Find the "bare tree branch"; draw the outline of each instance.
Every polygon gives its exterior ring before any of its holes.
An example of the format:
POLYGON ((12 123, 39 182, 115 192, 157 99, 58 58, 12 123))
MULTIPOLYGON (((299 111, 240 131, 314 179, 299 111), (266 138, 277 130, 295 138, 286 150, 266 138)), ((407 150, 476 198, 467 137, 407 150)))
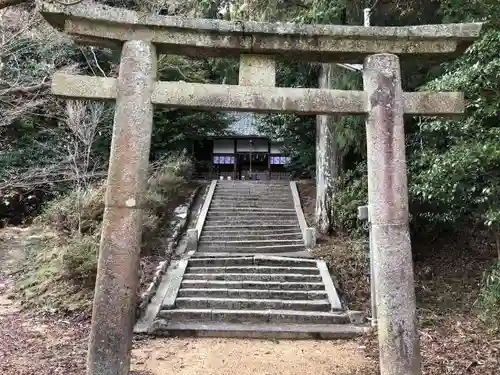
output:
POLYGON ((1 93, 3 95, 20 95, 33 93, 50 88, 50 82, 43 82, 41 83, 36 85, 25 87, 14 87, 6 90, 1 93))

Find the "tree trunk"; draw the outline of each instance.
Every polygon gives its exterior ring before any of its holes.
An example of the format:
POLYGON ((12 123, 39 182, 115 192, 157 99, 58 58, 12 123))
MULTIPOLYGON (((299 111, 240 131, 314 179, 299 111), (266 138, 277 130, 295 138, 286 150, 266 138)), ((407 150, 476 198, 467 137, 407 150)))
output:
POLYGON ((495 229, 494 233, 496 242, 497 254, 498 261, 500 262, 500 235, 495 229))
MULTIPOLYGON (((324 234, 328 234, 332 231, 334 222, 332 202, 334 195, 334 181, 338 175, 339 168, 338 164, 339 158, 339 148, 334 135, 334 125, 335 119, 333 116, 319 115, 317 117, 316 142, 316 198, 315 219, 318 232, 324 234)), ((334 84, 336 74, 335 67, 330 64, 322 64, 319 79, 319 88, 332 88, 334 84)))

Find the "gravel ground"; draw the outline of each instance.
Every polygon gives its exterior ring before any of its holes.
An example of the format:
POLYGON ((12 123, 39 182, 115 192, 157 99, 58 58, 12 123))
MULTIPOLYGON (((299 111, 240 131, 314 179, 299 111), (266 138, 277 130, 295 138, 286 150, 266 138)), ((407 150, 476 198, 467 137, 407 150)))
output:
POLYGON ((376 373, 376 363, 365 356, 363 348, 353 341, 284 341, 256 340, 218 339, 159 339, 139 343, 133 351, 133 367, 139 374, 158 375, 196 375, 200 374, 209 375, 271 375, 352 375, 359 374, 368 375, 376 373))

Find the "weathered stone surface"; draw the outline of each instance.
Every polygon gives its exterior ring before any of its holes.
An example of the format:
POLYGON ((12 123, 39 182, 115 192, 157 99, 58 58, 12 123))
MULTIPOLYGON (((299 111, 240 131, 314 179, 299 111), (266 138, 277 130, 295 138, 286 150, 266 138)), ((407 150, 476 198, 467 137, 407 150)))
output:
POLYGON ((196 251, 198 247, 198 237, 199 239, 198 230, 196 229, 188 229, 186 234, 187 240, 187 250, 189 250, 196 251))
POLYGON ((325 261, 319 260, 317 262, 317 266, 320 272, 323 284, 325 285, 325 290, 328 294, 328 298, 332 310, 342 310, 342 305, 339 298, 331 277, 327 266, 325 261))
POLYGON ((192 322, 168 322, 164 320, 158 320, 156 326, 158 334, 182 336, 239 338, 282 339, 308 339, 312 340, 325 339, 329 340, 350 339, 367 333, 371 330, 366 327, 347 324, 285 324, 281 323, 272 324, 268 323, 260 324, 250 324, 247 322, 242 323, 212 322, 207 324, 207 322, 198 323, 192 322))
POLYGON ((363 91, 352 91, 317 89, 310 89, 275 87, 264 87, 189 83, 179 82, 158 82, 152 100, 156 104, 162 104, 171 107, 189 107, 199 109, 265 112, 296 112, 306 114, 329 114, 334 113, 357 114, 365 112, 364 95, 363 91))
POLYGON ((453 54, 461 51, 480 35, 481 24, 456 24, 395 27, 375 27, 265 23, 247 21, 239 22, 219 20, 161 16, 99 5, 80 4, 68 7, 46 2, 41 7, 41 12, 49 23, 85 43, 114 47, 127 40, 140 39, 156 43, 159 52, 196 56, 217 56, 240 55, 244 53, 277 55, 298 60, 333 62, 359 62, 368 54, 384 52, 413 56, 421 54, 453 54))
POLYGON ((307 227, 305 230, 303 237, 304 242, 306 249, 313 249, 316 245, 316 229, 313 227, 307 227))
POLYGON ((210 185, 202 207, 198 216, 197 221, 196 228, 198 239, 200 238, 202 230, 204 226, 208 211, 209 210, 214 193, 217 184, 217 180, 213 180, 210 185))
POLYGON ((138 278, 139 258, 142 228, 141 195, 145 187, 148 167, 153 115, 153 107, 150 99, 156 74, 156 56, 154 48, 151 44, 138 41, 131 41, 124 44, 117 87, 118 93, 116 106, 104 212, 95 292, 87 369, 87 375, 125 375, 129 373, 133 326, 135 318, 135 307, 138 278))
POLYGON ((374 258, 374 268, 378 323, 381 375, 421 375, 421 365, 416 316, 416 305, 411 247, 408 223, 408 196, 403 115, 403 103, 399 61, 396 55, 381 54, 368 57, 364 65, 364 86, 368 96, 370 106, 366 123, 367 141, 369 214, 374 258))
POLYGON ((445 115, 462 114, 465 110, 465 101, 463 92, 406 92, 402 94, 403 96, 403 106, 405 115, 426 115, 430 116, 437 115, 445 115))
POLYGON ((314 246, 312 242, 311 233, 307 233, 307 225, 304 214, 302 208, 300 198, 298 191, 297 186, 295 181, 291 181, 290 184, 294 206, 296 211, 300 229, 303 237, 304 243, 307 249, 311 249, 314 246))
POLYGON ((261 55, 251 55, 247 54, 240 56, 239 85, 245 86, 274 87, 276 79, 276 64, 273 57, 261 55))
MULTIPOLYGON (((209 110, 228 110, 266 112, 293 112, 305 114, 359 114, 366 113, 369 107, 366 95, 363 91, 348 91, 342 90, 260 87, 188 83, 182 82, 156 82, 151 98, 153 103, 171 107, 190 108, 209 110)), ((116 79, 62 74, 58 73, 53 76, 52 85, 53 93, 59 96, 76 99, 107 100, 116 99, 116 79)), ((436 115, 459 114, 464 112, 464 98, 463 93, 455 92, 443 92, 439 93, 425 92, 403 93, 403 104, 405 114, 436 115)))
POLYGON ((55 73, 52 78, 51 86, 53 94, 69 98, 79 99, 84 98, 96 100, 115 100, 117 97, 117 89, 118 81, 116 78, 98 77, 73 75, 61 73, 55 73))

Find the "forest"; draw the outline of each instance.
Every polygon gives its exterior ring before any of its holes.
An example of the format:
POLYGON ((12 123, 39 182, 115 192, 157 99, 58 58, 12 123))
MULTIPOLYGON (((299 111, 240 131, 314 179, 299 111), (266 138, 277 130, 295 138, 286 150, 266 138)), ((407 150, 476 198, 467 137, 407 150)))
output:
MULTIPOLYGON (((330 24, 363 25, 363 8, 371 8, 371 26, 388 26, 472 22, 485 22, 481 36, 460 58, 438 63, 424 60, 405 61, 402 65, 403 90, 464 91, 466 99, 466 115, 447 118, 415 117, 405 119, 410 205, 410 223, 415 263, 433 264, 419 268, 425 278, 446 269, 449 258, 461 259, 453 278, 466 278, 468 273, 480 274, 478 290, 473 299, 464 298, 488 332, 500 332, 500 86, 500 7, 497 0, 277 0, 106 0, 99 3, 156 14, 223 19, 330 24), (447 253, 440 259, 432 252, 443 247, 447 253)), ((111 103, 61 100, 50 93, 50 78, 55 71, 110 77, 117 76, 119 59, 117 52, 101 48, 76 45, 66 36, 51 28, 37 12, 37 2, 28 0, 0 0, 0 197, 0 226, 30 224, 37 221, 54 222, 54 217, 65 216, 64 228, 77 231, 93 243, 79 247, 94 253, 99 224, 91 212, 83 219, 69 216, 73 208, 66 198, 73 193, 80 203, 89 189, 102 193, 101 182, 106 176, 114 109, 111 103)), ((366 231, 357 219, 357 207, 367 203, 367 184, 365 123, 363 117, 345 116, 328 118, 332 147, 331 160, 333 171, 328 205, 330 219, 322 230, 327 242, 352 250, 361 242, 366 244, 366 231)), ((224 131, 228 125, 223 113, 156 108, 150 160, 156 177, 173 160, 172 155, 183 155, 192 138, 224 131)), ((267 114, 259 130, 273 138, 282 141, 292 160, 288 167, 294 175, 314 179, 316 171, 317 117, 285 114, 267 114)), ((158 80, 238 84, 238 60, 231 58, 192 59, 173 55, 160 55, 158 63, 158 80)), ((284 87, 317 87, 326 64, 279 61, 276 85, 284 87)), ((329 68, 331 89, 362 89, 362 74, 333 64, 329 68)), ((168 190, 152 185, 151 211, 155 220, 163 220, 154 205, 161 199, 167 199, 175 189, 185 189, 188 184, 176 177, 160 183, 172 184, 168 190)), ((187 176, 192 168, 183 159, 175 173, 187 176)), ((343 263, 357 262, 360 258, 351 254, 343 263)), ((348 267, 354 274, 359 271, 352 264, 348 267)), ((348 286, 350 276, 340 276, 348 286)), ((321 252, 329 252, 327 245, 321 252)))

